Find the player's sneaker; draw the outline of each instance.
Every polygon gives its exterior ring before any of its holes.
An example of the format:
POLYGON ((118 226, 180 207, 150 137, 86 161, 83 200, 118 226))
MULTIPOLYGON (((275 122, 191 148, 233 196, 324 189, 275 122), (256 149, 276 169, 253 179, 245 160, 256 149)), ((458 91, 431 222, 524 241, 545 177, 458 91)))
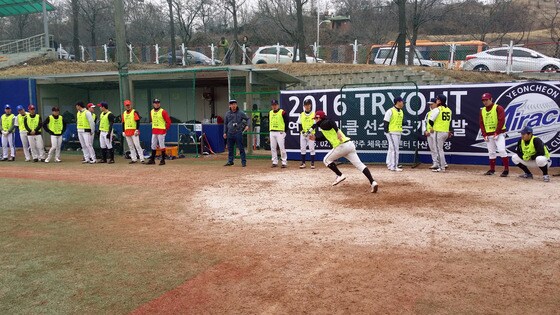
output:
POLYGON ((533 179, 533 174, 529 173, 525 173, 521 175, 518 176, 521 178, 529 179, 533 179))
POLYGON ((338 185, 338 184, 346 179, 346 177, 343 173, 342 175, 336 177, 335 181, 333 182, 332 186, 334 186, 338 185))
POLYGON ((275 168, 277 167, 277 164, 271 164, 273 165, 270 167, 275 168))
POLYGON ((281 167, 282 168, 287 168, 287 165, 286 164, 282 164, 281 167))
POLYGON ((495 174, 495 170, 489 170, 485 173, 483 174, 485 175, 489 175, 487 176, 494 175, 495 174))
POLYGON ((56 158, 55 161, 55 163, 59 163, 62 161, 60 159, 56 158))
POLYGON ((312 163, 310 167, 311 169, 315 169, 315 165, 312 163))
POLYGON ((401 172, 404 170, 401 168, 397 167, 389 170, 397 172, 401 172))
POLYGON ((48 159, 44 159, 46 160, 43 162, 48 163, 50 162, 50 158, 46 158, 48 159))
POLYGON ((432 169, 433 170, 439 168, 437 164, 434 164, 428 169, 432 169))
POLYGON ((543 181, 546 182, 550 182, 550 176, 548 175, 543 175, 543 181))
POLYGON ((445 172, 445 169, 444 168, 440 168, 438 167, 437 169, 433 169, 432 172, 445 172))
POLYGON ((376 181, 374 180, 371 184, 371 193, 376 193, 378 190, 378 185, 376 181))
POLYGON ((306 164, 305 163, 301 163, 299 167, 301 169, 306 168, 306 164))

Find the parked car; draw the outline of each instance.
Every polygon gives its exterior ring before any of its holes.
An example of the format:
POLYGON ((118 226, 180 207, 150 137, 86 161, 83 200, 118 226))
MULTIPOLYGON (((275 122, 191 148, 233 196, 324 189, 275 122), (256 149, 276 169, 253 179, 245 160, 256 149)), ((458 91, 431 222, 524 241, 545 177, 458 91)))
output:
MULTIPOLYGON (((185 63, 188 65, 212 65, 212 59, 197 51, 186 50, 187 55, 185 63)), ((171 51, 169 53, 159 56, 159 63, 169 63, 172 57, 171 51)), ((182 66, 183 55, 182 50, 176 50, 176 63, 182 66)), ((222 63, 218 60, 214 60, 216 65, 222 63)))
MULTIPOLYGON (((549 57, 531 49, 520 47, 514 47, 512 55, 512 71, 529 71, 552 72, 558 72, 560 68, 560 59, 549 57)), ((479 53, 466 56, 466 60, 463 66, 463 70, 488 71, 506 71, 506 67, 509 47, 502 47, 500 48, 494 48, 479 53)))
POLYGON ((58 48, 56 52, 59 59, 71 60, 75 60, 75 55, 73 54, 69 54, 66 50, 62 48, 58 48))
MULTIPOLYGON (((374 64, 397 65, 397 55, 398 49, 391 47, 383 47, 379 48, 374 58, 374 64)), ((415 66, 438 67, 444 67, 443 63, 422 58, 420 51, 416 50, 415 58, 413 62, 415 66)), ((409 48, 406 48, 406 55, 405 64, 409 65, 408 64, 408 60, 409 48)))
MULTIPOLYGON (((264 46, 258 48, 255 52, 252 58, 252 64, 262 64, 277 63, 277 54, 279 49, 279 63, 292 63, 293 57, 293 47, 277 46, 264 46)), ((322 59, 310 56, 306 56, 306 63, 322 63, 326 62, 322 59)), ((299 53, 296 57, 296 60, 299 60, 299 53)))

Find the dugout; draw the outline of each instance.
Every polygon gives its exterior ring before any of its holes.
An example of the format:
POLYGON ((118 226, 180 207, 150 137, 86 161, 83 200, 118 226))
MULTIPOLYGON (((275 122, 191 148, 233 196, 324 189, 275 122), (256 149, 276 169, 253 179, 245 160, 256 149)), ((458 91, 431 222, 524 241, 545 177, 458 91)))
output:
MULTIPOLYGON (((173 124, 166 138, 170 145, 179 142, 179 136, 187 128, 206 133, 207 137, 215 152, 224 152, 223 134, 223 125, 216 124, 212 118, 218 116, 223 117, 228 109, 228 100, 234 97, 235 93, 285 89, 289 85, 302 83, 300 79, 275 69, 260 69, 248 66, 209 67, 181 68, 130 71, 128 77, 131 90, 131 98, 135 108, 142 117, 142 128, 149 128, 149 114, 152 98, 161 99, 162 107, 169 112, 173 124)), ((118 71, 113 72, 85 73, 38 76, 13 80, 0 80, 0 95, 4 95, 2 104, 23 105, 33 103, 38 106, 38 112, 44 117, 51 115, 51 106, 59 106, 62 115, 75 123, 75 103, 80 100, 97 104, 102 101, 108 102, 109 108, 116 116, 120 116, 123 106, 116 106, 119 102, 119 78, 118 71)), ((150 143, 150 132, 141 132, 141 140, 145 146, 150 143)), ((240 108, 250 110, 250 104, 239 101, 240 108)), ((46 145, 49 145, 49 137, 44 136, 46 145)), ((70 130, 68 137, 72 136, 70 130)))

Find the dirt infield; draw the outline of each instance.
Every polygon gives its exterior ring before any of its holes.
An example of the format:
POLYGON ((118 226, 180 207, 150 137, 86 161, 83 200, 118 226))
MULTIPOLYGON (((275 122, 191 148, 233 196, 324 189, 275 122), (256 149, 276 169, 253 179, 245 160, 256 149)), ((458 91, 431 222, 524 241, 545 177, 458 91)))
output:
MULTIPOLYGON (((137 237, 133 247, 169 246, 179 253, 198 252, 212 260, 195 260, 197 274, 173 279, 176 285, 170 290, 154 287, 149 296, 124 310, 138 314, 157 313, 262 313, 266 314, 339 313, 451 313, 558 314, 560 304, 560 177, 545 184, 539 175, 533 180, 482 176, 485 167, 453 166, 447 173, 432 173, 424 166, 399 173, 390 172, 380 166, 371 166, 372 173, 380 186, 378 194, 371 194, 365 177, 350 165, 340 166, 349 179, 334 188, 330 185, 335 176, 321 164, 317 169, 297 169, 297 163, 291 161, 288 169, 271 169, 265 160, 249 161, 247 168, 223 166, 224 156, 171 161, 165 166, 125 165, 121 159, 114 165, 81 165, 75 156, 58 165, 41 165, 19 162, 0 165, 0 179, 28 178, 80 183, 86 178, 95 178, 111 187, 130 187, 134 192, 134 203, 100 213, 85 214, 88 228, 99 229, 113 237, 137 237)), ((135 295, 138 288, 123 285, 119 292, 124 300, 135 295)), ((112 304, 87 310, 91 312, 122 312, 112 304)), ((21 237, 32 237, 35 231, 27 229, 21 237)), ((109 285, 122 286, 109 279, 99 279, 109 285)), ((156 265, 151 268, 170 268, 165 265, 156 265)), ((0 303, 6 292, 0 291, 0 303)))

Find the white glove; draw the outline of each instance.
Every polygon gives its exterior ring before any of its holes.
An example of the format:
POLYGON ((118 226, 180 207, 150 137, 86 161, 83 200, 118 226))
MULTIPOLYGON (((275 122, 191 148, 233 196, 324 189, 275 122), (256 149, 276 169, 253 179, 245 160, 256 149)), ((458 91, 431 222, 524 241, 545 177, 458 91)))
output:
POLYGON ((123 130, 122 135, 124 137, 126 137, 126 134, 123 130))

